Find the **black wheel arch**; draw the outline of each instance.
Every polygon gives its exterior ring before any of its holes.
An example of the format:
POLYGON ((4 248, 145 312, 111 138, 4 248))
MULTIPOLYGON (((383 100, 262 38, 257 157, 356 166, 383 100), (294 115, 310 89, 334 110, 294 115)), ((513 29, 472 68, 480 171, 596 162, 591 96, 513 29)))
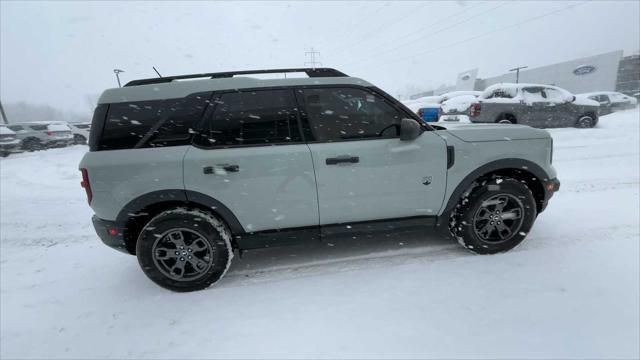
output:
POLYGON ((511 120, 515 123, 517 123, 517 118, 513 113, 509 112, 501 112, 495 119, 495 121, 496 123, 503 119, 507 119, 511 120))
POLYGON ((118 214, 115 221, 116 228, 121 229, 124 242, 129 253, 135 254, 138 235, 146 223, 157 214, 170 209, 178 207, 186 207, 199 209, 212 214, 220 218, 230 229, 233 235, 242 234, 244 230, 237 218, 223 203, 207 195, 194 191, 179 189, 167 189, 163 190, 153 191, 139 196, 125 205, 118 214))
POLYGON ((477 168, 465 176, 455 189, 447 200, 446 206, 439 219, 438 223, 443 224, 448 221, 449 215, 453 209, 458 203, 464 192, 469 189, 476 180, 494 175, 513 178, 525 183, 533 193, 536 202, 538 213, 542 212, 547 198, 544 187, 544 183, 550 179, 545 170, 533 162, 525 159, 513 158, 508 158, 490 162, 477 168))

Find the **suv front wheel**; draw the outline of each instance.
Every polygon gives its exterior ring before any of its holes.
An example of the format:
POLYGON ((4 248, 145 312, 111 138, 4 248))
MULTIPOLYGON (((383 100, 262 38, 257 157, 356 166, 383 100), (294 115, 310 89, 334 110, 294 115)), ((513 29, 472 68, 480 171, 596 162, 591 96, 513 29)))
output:
POLYGON ((532 227, 537 213, 535 201, 533 195, 527 186, 517 180, 508 178, 494 178, 479 184, 463 197, 451 215, 450 228, 451 232, 464 247, 476 253, 483 254, 492 254, 510 250, 522 242, 532 227))
POLYGON ((136 246, 137 257, 142 269, 149 278, 160 286, 174 291, 185 292, 204 289, 223 277, 230 264, 233 256, 231 241, 231 234, 226 225, 221 221, 212 215, 203 211, 183 208, 178 208, 163 212, 155 217, 144 227, 139 236, 136 246))

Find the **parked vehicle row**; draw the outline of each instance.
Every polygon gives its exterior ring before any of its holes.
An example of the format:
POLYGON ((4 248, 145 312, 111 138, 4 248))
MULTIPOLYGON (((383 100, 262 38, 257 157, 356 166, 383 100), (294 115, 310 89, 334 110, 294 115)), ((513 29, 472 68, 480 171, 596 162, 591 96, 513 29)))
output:
POLYGON ((63 147, 75 144, 87 144, 89 136, 90 123, 43 122, 25 122, 0 126, 1 131, 0 136, 1 153, 3 157, 7 156, 11 153, 26 151, 34 151, 57 147, 63 147))
POLYGON ((555 86, 536 84, 518 84, 502 83, 490 86, 483 92, 453 92, 434 97, 426 97, 410 101, 408 105, 426 122, 457 122, 523 124, 540 128, 563 127, 592 127, 597 124, 599 116, 615 111, 637 106, 637 99, 617 92, 603 92, 574 95, 566 90, 555 86))

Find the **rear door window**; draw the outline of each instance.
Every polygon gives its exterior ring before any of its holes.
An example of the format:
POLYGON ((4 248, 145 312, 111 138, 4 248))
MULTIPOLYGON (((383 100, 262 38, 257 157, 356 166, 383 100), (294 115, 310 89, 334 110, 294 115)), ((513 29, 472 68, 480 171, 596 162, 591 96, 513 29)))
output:
POLYGON ((207 121, 203 130, 198 138, 197 144, 204 146, 221 146, 225 147, 249 145, 270 145, 294 143, 302 141, 299 128, 295 100, 292 89, 284 89, 280 90, 265 90, 224 93, 213 97, 215 109, 207 121))
POLYGON ((47 130, 47 125, 30 125, 29 127, 33 130, 40 131, 47 130))

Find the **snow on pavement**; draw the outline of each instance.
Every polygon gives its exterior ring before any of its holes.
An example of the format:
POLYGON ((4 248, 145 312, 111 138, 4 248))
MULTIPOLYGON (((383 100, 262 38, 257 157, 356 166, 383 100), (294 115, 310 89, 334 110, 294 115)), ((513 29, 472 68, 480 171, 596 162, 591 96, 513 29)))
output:
POLYGON ((132 358, 136 357, 267 358, 337 357, 414 358, 437 357, 462 358, 540 358, 640 358, 640 250, 639 245, 640 163, 639 114, 637 109, 604 116, 596 129, 551 129, 555 144, 554 161, 562 185, 524 243, 507 254, 476 257, 456 244, 436 237, 407 237, 402 234, 343 240, 312 246, 250 251, 241 259, 237 258, 226 278, 206 291, 182 294, 168 292, 151 283, 140 270, 135 258, 114 251, 101 244, 90 225, 91 212, 79 183, 77 164, 86 148, 81 146, 19 155, 0 160, 0 358, 132 358))

